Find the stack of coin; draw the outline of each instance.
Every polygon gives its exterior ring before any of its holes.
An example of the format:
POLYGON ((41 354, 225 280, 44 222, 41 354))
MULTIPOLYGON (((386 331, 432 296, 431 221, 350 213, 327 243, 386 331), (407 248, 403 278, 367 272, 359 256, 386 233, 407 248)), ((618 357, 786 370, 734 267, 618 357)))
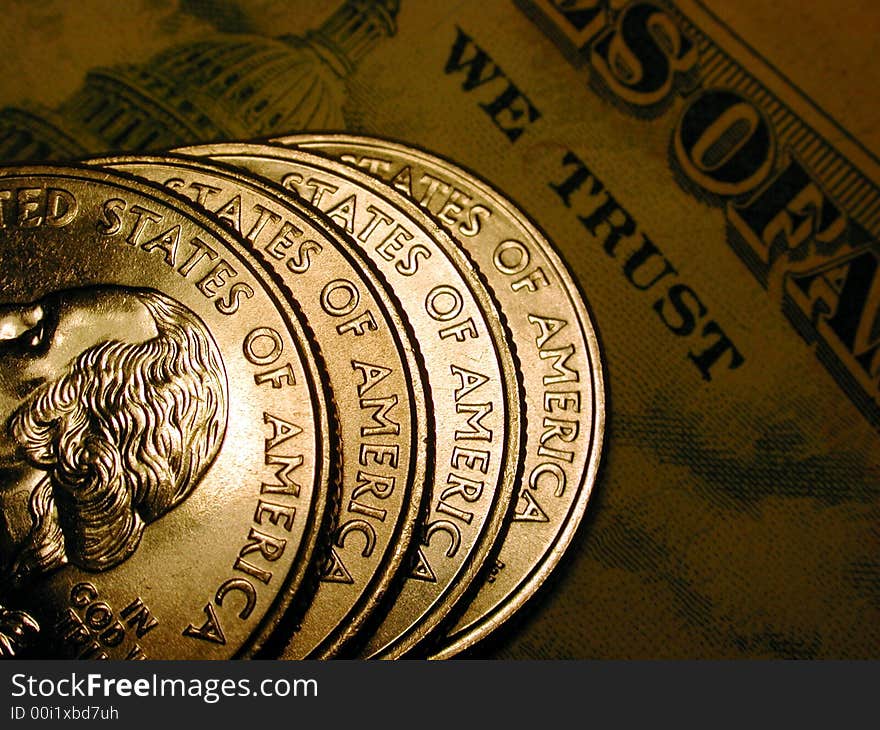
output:
POLYGON ((553 246, 524 212, 488 183, 446 160, 410 146, 373 138, 314 133, 255 143, 232 142, 172 150, 159 156, 110 156, 67 166, 12 167, 0 169, 0 388, 3 533, 0 537, 0 655, 96 658, 213 658, 450 657, 477 643, 512 616, 544 582, 572 541, 596 480, 605 423, 605 384, 596 331, 581 293, 553 246))

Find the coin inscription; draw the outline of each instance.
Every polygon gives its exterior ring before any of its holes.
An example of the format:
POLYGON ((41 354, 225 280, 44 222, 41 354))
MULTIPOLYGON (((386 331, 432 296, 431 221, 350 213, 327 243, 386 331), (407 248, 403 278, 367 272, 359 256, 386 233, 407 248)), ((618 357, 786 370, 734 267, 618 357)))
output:
POLYGON ((520 357, 528 412, 541 415, 529 419, 526 443, 526 465, 513 520, 497 559, 497 568, 435 649, 439 656, 450 656, 479 640, 512 615, 542 583, 565 551, 584 513, 595 480, 601 453, 604 427, 604 377, 595 329, 580 292, 551 243, 516 206, 482 180, 445 160, 413 148, 388 141, 344 135, 302 135, 282 139, 277 142, 325 153, 380 177, 418 203, 455 234, 491 282, 509 324, 520 357))
POLYGON ((258 251, 296 297, 323 353, 328 383, 338 404, 341 460, 341 489, 338 518, 321 571, 321 584, 306 613, 288 639, 279 642, 285 658, 336 656, 353 637, 386 593, 409 548, 431 466, 427 453, 432 424, 427 414, 420 359, 399 306, 371 266, 341 238, 338 230, 282 190, 203 159, 123 157, 100 160, 96 164, 131 173, 174 189, 206 209, 258 251))
POLYGON ((402 301, 425 358, 437 427, 436 472, 431 494, 430 511, 411 572, 396 603, 390 607, 362 652, 367 656, 396 657, 417 646, 443 619, 469 588, 498 539, 515 487, 524 424, 517 371, 501 313, 468 259, 420 208, 370 177, 334 161, 301 152, 263 146, 230 143, 185 149, 185 153, 203 155, 237 166, 280 183, 337 222, 380 269, 402 301))
POLYGON ((297 603, 322 522, 335 460, 328 402, 320 384, 316 351, 281 289, 257 271, 257 261, 227 243, 230 235, 189 205, 151 186, 101 171, 70 167, 33 167, 0 170, 0 200, 10 201, 0 234, 0 417, 0 633, 0 646, 6 655, 96 658, 223 658, 254 654, 297 603))

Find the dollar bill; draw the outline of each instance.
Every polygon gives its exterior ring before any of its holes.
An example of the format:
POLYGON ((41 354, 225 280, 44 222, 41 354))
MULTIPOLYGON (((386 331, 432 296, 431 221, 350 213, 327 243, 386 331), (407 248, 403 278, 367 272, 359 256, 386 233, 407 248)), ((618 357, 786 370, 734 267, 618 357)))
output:
MULTIPOLYGON (((476 652, 502 658, 595 657, 876 657, 880 643, 880 525, 878 465, 880 342, 880 212, 877 114, 867 75, 879 15, 868 1, 837 6, 656 0, 621 3, 596 0, 489 0, 455 3, 339 0, 338 4, 180 0, 176 3, 13 3, 4 10, 0 124, 0 159, 58 159, 114 150, 145 150, 223 138, 250 138, 326 129, 384 136, 430 148, 492 181, 534 219, 567 259, 595 315, 605 352, 610 393, 607 456, 585 525, 554 579, 502 635, 476 652)), ((437 180, 405 178, 397 180, 427 205, 477 206, 437 180)))

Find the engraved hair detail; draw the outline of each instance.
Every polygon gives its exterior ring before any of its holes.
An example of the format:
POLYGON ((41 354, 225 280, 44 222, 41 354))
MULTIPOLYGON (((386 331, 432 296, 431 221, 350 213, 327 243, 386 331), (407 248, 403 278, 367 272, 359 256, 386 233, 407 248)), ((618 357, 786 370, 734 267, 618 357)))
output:
POLYGON ((32 493, 29 500, 29 508, 32 524, 29 540, 16 558, 12 566, 11 575, 15 578, 30 572, 47 572, 66 563, 63 534, 57 516, 52 490, 51 479, 45 478, 32 493))
POLYGON ((82 352, 59 379, 42 387, 12 418, 12 431, 28 462, 48 472, 48 477, 32 495, 30 506, 34 523, 31 539, 13 566, 16 579, 30 572, 43 572, 68 562, 90 570, 103 570, 120 564, 136 550, 145 527, 186 499, 216 456, 226 428, 228 395, 226 376, 218 348, 200 319, 177 302, 153 290, 128 290, 152 313, 159 335, 138 345, 107 341, 82 352))

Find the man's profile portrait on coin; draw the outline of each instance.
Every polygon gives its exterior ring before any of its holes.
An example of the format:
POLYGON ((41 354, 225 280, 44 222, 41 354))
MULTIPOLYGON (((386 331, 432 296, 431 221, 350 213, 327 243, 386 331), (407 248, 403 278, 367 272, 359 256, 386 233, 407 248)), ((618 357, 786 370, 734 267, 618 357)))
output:
POLYGON ((96 573, 119 565, 136 552, 145 527, 187 499, 216 457, 226 429, 228 397, 227 375, 217 346, 202 320, 179 302, 157 291, 113 286, 94 286, 55 292, 33 303, 0 304, 0 656, 12 656, 38 627, 30 615, 5 608, 6 595, 67 564, 96 573))

